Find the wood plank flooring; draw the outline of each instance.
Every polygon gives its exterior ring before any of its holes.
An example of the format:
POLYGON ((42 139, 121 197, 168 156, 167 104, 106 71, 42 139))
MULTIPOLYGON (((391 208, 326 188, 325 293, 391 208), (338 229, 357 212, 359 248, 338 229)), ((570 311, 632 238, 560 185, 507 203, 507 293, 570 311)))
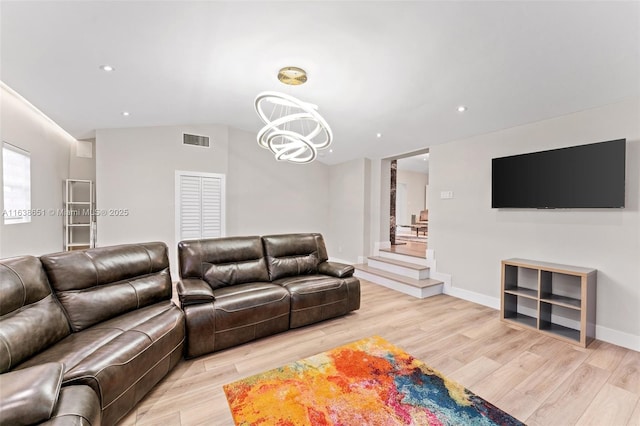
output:
POLYGON ((420 300, 362 280, 362 302, 360 310, 343 317, 290 331, 227 350, 182 362, 122 421, 120 425, 233 425, 221 385, 372 335, 379 335, 413 355, 529 425, 554 425, 640 426, 640 353, 598 341, 585 349, 499 321, 499 311, 444 295, 420 300))
POLYGON ((385 251, 391 252, 393 253, 404 254, 409 256, 425 258, 427 245, 425 243, 417 242, 406 242, 405 244, 393 245, 388 249, 382 250, 385 251))

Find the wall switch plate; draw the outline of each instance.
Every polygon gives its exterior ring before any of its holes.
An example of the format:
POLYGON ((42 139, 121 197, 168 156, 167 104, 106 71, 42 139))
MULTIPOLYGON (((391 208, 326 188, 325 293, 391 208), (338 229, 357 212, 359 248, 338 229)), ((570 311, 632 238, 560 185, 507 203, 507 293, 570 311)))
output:
POLYGON ((454 198, 453 195, 453 191, 441 191, 440 196, 441 199, 450 199, 454 198))

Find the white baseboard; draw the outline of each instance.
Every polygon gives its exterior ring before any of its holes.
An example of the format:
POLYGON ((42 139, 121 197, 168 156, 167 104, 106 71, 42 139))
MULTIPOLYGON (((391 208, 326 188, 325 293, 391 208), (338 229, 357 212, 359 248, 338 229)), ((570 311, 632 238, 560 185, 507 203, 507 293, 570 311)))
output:
POLYGON ((391 242, 389 241, 386 241, 377 243, 379 246, 379 248, 390 249, 391 247, 391 242))
POLYGON ((334 262, 341 263, 349 265, 351 265, 354 263, 351 261, 349 261, 342 259, 331 257, 330 256, 329 261, 334 262))
POLYGON ((379 256, 380 250, 383 249, 390 249, 391 245, 390 241, 385 241, 381 242, 375 242, 374 245, 374 251, 373 255, 375 256, 379 256))
MULTIPOLYGON (((482 305, 498 310, 500 309, 500 299, 471 291, 455 287, 445 285, 444 292, 445 294, 482 305)), ((434 278, 442 280, 441 278, 434 277, 434 278)))
POLYGON ((640 336, 608 328, 600 325, 596 325, 596 339, 627 348, 636 351, 640 352, 640 336))
POLYGON ((430 278, 436 279, 444 282, 443 292, 444 294, 448 294, 447 292, 447 288, 451 287, 451 275, 439 272, 438 272, 432 267, 431 266, 430 273, 430 278))
POLYGON ((434 249, 427 249, 426 252, 426 256, 427 260, 430 260, 435 261, 434 249))

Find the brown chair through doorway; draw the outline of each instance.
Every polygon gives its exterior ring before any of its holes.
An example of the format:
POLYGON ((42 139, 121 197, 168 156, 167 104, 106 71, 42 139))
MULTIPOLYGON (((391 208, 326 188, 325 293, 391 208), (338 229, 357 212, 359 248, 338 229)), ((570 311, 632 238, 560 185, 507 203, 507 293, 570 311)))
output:
POLYGON ((412 215, 412 220, 411 229, 416 232, 416 237, 419 236, 419 232, 423 231, 426 237, 428 230, 428 210, 422 210, 419 216, 419 220, 415 221, 415 215, 412 215))

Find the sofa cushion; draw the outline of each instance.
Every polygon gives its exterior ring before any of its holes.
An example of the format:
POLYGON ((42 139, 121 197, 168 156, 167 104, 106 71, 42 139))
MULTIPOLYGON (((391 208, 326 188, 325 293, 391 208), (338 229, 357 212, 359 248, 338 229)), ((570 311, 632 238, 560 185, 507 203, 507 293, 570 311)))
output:
POLYGON ((273 282, 287 289, 291 296, 291 308, 290 327, 295 328, 349 313, 349 289, 343 279, 321 275, 306 275, 308 276, 286 277, 273 282))
POLYGON ((18 364, 64 338, 70 334, 70 328, 64 312, 57 301, 53 298, 46 276, 39 259, 32 256, 25 256, 0 260, 0 373, 8 371, 18 364))
POLYGON ((65 365, 64 385, 78 384, 89 385, 100 397, 103 412, 112 404, 117 404, 119 399, 159 363, 164 362, 164 375, 169 369, 169 361, 167 357, 183 345, 184 335, 184 314, 171 301, 166 301, 130 312, 82 331, 73 334, 17 367, 24 368, 47 362, 61 362, 65 365))
MULTIPOLYGON (((326 252, 322 253, 318 247, 318 242, 322 237, 318 234, 284 234, 280 235, 271 235, 262 237, 270 280, 273 281, 284 277, 313 274, 317 273, 318 264, 322 261, 321 258, 326 256, 326 252)), ((324 244, 322 249, 324 252, 324 244)))
POLYGON ((197 278, 204 280, 214 289, 232 285, 269 280, 261 238, 257 236, 250 236, 246 237, 232 237, 190 241, 183 241, 179 243, 178 248, 180 267, 180 275, 182 279, 197 278))
POLYGON ((290 305, 290 297, 288 291, 280 286, 269 283, 259 282, 255 283, 246 283, 220 289, 214 291, 215 300, 214 304, 215 320, 215 351, 287 330, 289 325, 290 305))
POLYGON ((69 319, 73 331, 83 330, 93 325, 133 310, 164 300, 170 299, 172 290, 167 249, 165 243, 147 243, 143 244, 123 245, 71 252, 58 253, 42 256, 41 260, 48 275, 52 286, 69 319))

